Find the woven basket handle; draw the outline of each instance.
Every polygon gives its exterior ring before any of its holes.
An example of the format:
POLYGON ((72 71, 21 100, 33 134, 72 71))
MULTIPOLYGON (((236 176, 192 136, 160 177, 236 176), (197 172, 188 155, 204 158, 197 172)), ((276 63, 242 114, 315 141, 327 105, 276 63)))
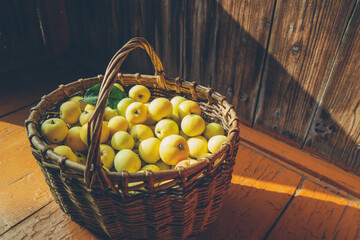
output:
POLYGON ((162 63, 152 47, 144 38, 133 38, 123 46, 112 58, 106 70, 101 86, 97 103, 94 112, 88 122, 88 137, 88 143, 89 149, 87 158, 86 169, 84 175, 85 182, 88 187, 92 188, 95 182, 99 181, 101 188, 104 189, 108 186, 112 188, 116 192, 118 192, 106 175, 105 171, 102 167, 102 163, 100 157, 100 139, 104 113, 107 100, 111 90, 115 82, 115 78, 123 62, 130 52, 139 47, 146 50, 155 68, 155 74, 157 77, 159 87, 166 89, 165 73, 163 71, 162 63))

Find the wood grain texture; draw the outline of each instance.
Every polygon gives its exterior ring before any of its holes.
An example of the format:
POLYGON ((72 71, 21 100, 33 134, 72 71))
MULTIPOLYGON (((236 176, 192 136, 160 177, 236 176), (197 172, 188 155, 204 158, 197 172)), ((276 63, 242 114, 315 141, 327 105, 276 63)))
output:
POLYGON ((353 236, 359 236, 359 215, 360 209, 350 205, 348 199, 339 195, 333 193, 309 181, 305 181, 302 187, 296 192, 295 197, 291 202, 286 210, 277 223, 267 239, 357 239, 353 236), (347 224, 349 226, 343 229, 343 224, 347 224), (350 216, 354 217, 350 222, 349 219, 350 216), (345 238, 346 235, 350 238, 345 238))
POLYGON ((326 86, 326 80, 330 73, 332 64, 334 60, 349 17, 354 5, 355 0, 338 1, 334 0, 328 1, 288 1, 278 0, 276 6, 273 25, 271 34, 259 101, 257 108, 254 127, 300 147, 303 142, 318 102, 326 86))
POLYGON ((275 1, 237 1, 233 0, 219 1, 211 0, 213 1, 186 1, 183 61, 184 71, 184 78, 189 81, 196 81, 202 85, 206 86, 210 86, 225 96, 231 102, 236 106, 236 111, 243 122, 248 125, 251 125, 252 120, 257 98, 260 80, 273 10, 275 1))
POLYGON ((359 31, 360 23, 360 5, 358 3, 345 35, 337 58, 325 93, 318 111, 311 126, 304 148, 307 150, 316 154, 320 153, 324 157, 344 168, 360 175, 360 87, 359 83, 360 71, 360 35, 359 31))
MULTIPOLYGON (((123 0, 121 1, 65 1, 68 16, 70 36, 72 46, 72 50, 78 54, 95 57, 104 64, 103 71, 113 55, 129 40, 133 37, 145 37, 155 49, 163 63, 165 71, 168 76, 175 77, 179 76, 180 58, 180 34, 182 30, 182 1, 146 1, 142 0, 128 1, 123 0)), ((154 74, 154 69, 148 56, 141 50, 137 50, 130 54, 122 66, 122 70, 133 73, 137 72, 150 74, 154 74)))
POLYGON ((4 118, 0 118, 0 207, 0 235, 14 226, 50 202, 52 198, 48 186, 45 182, 44 177, 40 169, 32 155, 30 150, 25 127, 21 126, 29 113, 29 107, 21 111, 4 118))
POLYGON ((269 229, 281 213, 294 193, 302 178, 302 176, 275 163, 251 149, 240 145, 238 159, 235 166, 231 185, 217 221, 213 224, 203 233, 196 239, 263 239, 269 229))

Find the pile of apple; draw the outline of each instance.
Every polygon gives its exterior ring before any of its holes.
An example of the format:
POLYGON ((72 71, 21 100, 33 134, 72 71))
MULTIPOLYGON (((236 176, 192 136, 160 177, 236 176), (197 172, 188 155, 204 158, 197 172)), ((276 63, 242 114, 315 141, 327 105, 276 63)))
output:
MULTIPOLYGON (((219 123, 208 123, 201 116, 201 110, 198 103, 181 96, 176 96, 170 99, 159 97, 149 102, 151 94, 148 88, 142 85, 135 85, 129 90, 128 95, 117 103, 116 110, 106 106, 100 140, 100 153, 103 166, 107 171, 123 171, 134 172, 148 170, 154 171, 167 170, 180 167, 186 167, 194 163, 199 159, 217 151, 227 138, 224 134, 224 129, 219 123)), ((58 155, 64 155, 71 160, 82 164, 86 164, 87 144, 87 135, 88 121, 94 110, 95 106, 85 102, 83 96, 76 96, 61 104, 58 118, 51 118, 44 121, 41 126, 41 134, 58 155)), ((117 82, 114 86, 124 92, 123 87, 117 82)))

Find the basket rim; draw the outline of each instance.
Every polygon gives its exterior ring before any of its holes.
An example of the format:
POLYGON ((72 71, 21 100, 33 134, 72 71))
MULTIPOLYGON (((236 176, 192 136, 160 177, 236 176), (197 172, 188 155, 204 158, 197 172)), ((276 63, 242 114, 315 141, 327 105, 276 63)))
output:
MULTIPOLYGON (((187 94, 191 94, 195 101, 204 100, 208 100, 208 104, 216 103, 225 109, 225 119, 228 115, 230 119, 228 123, 229 130, 226 136, 228 141, 223 143, 220 149, 208 157, 201 158, 196 164, 192 164, 185 168, 166 170, 155 172, 149 170, 131 173, 125 171, 119 172, 105 172, 110 180, 120 182, 130 190, 135 190, 128 186, 130 182, 145 182, 161 181, 173 179, 178 179, 178 181, 168 186, 176 185, 179 182, 186 182, 188 177, 195 174, 197 178, 201 176, 200 172, 205 174, 212 173, 222 164, 213 165, 216 159, 220 158, 225 159, 228 152, 231 152, 233 147, 238 144, 240 137, 239 120, 233 106, 227 101, 225 97, 211 88, 207 88, 196 83, 182 80, 178 78, 173 79, 165 77, 166 86, 162 86, 158 84, 158 75, 134 74, 126 74, 118 73, 116 79, 124 86, 128 86, 138 84, 143 84, 148 85, 168 91, 175 91, 180 94, 187 90, 187 94), (169 179, 169 175, 174 176, 169 179)), ((32 151, 39 150, 44 159, 48 158, 59 165, 61 171, 68 170, 74 170, 79 173, 84 173, 86 167, 79 163, 74 162, 63 156, 56 154, 49 146, 47 142, 43 140, 39 131, 40 122, 44 115, 51 105, 53 106, 72 96, 71 88, 75 86, 80 86, 82 92, 85 92, 89 83, 93 85, 100 81, 104 78, 101 74, 97 76, 78 80, 65 85, 61 85, 56 89, 48 94, 43 96, 38 104, 31 109, 29 117, 25 122, 29 141, 33 147, 32 151), (54 104, 54 98, 61 96, 61 100, 54 104)))

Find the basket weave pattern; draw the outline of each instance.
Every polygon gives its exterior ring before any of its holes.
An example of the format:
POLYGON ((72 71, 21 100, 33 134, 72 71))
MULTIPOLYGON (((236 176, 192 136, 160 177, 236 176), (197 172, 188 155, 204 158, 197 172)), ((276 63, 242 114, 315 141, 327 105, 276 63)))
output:
POLYGON ((221 206, 222 199, 231 181, 231 177, 239 142, 239 122, 232 105, 228 103, 224 97, 211 89, 198 85, 194 82, 180 81, 180 79, 168 79, 163 72, 162 65, 156 54, 146 40, 138 37, 129 41, 111 60, 104 77, 100 75, 96 77, 79 80, 59 88, 42 98, 38 105, 32 109, 26 125, 33 154, 39 164, 52 193, 56 201, 64 212, 70 215, 72 219, 88 229, 114 239, 126 238, 135 239, 183 239, 201 232, 211 223, 215 221, 221 206), (134 85, 139 84, 147 86, 151 90, 152 99, 159 97, 171 98, 177 95, 181 95, 198 102, 202 110, 202 115, 205 120, 220 123, 225 129, 228 139, 217 152, 193 165, 187 168, 156 172, 147 171, 135 173, 119 172, 104 172, 98 153, 99 144, 100 128, 108 94, 115 81, 119 81, 126 91, 134 85), (40 135, 40 124, 46 119, 53 116, 60 104, 73 96, 85 94, 86 89, 102 81, 99 98, 92 121, 88 124, 93 127, 93 134, 89 141, 89 152, 86 166, 73 162, 62 156, 56 155, 40 135), (147 51, 155 67, 155 75, 127 74, 118 73, 120 67, 129 52, 137 47, 141 47, 147 51), (216 159, 220 159, 220 163, 214 166, 216 159))

